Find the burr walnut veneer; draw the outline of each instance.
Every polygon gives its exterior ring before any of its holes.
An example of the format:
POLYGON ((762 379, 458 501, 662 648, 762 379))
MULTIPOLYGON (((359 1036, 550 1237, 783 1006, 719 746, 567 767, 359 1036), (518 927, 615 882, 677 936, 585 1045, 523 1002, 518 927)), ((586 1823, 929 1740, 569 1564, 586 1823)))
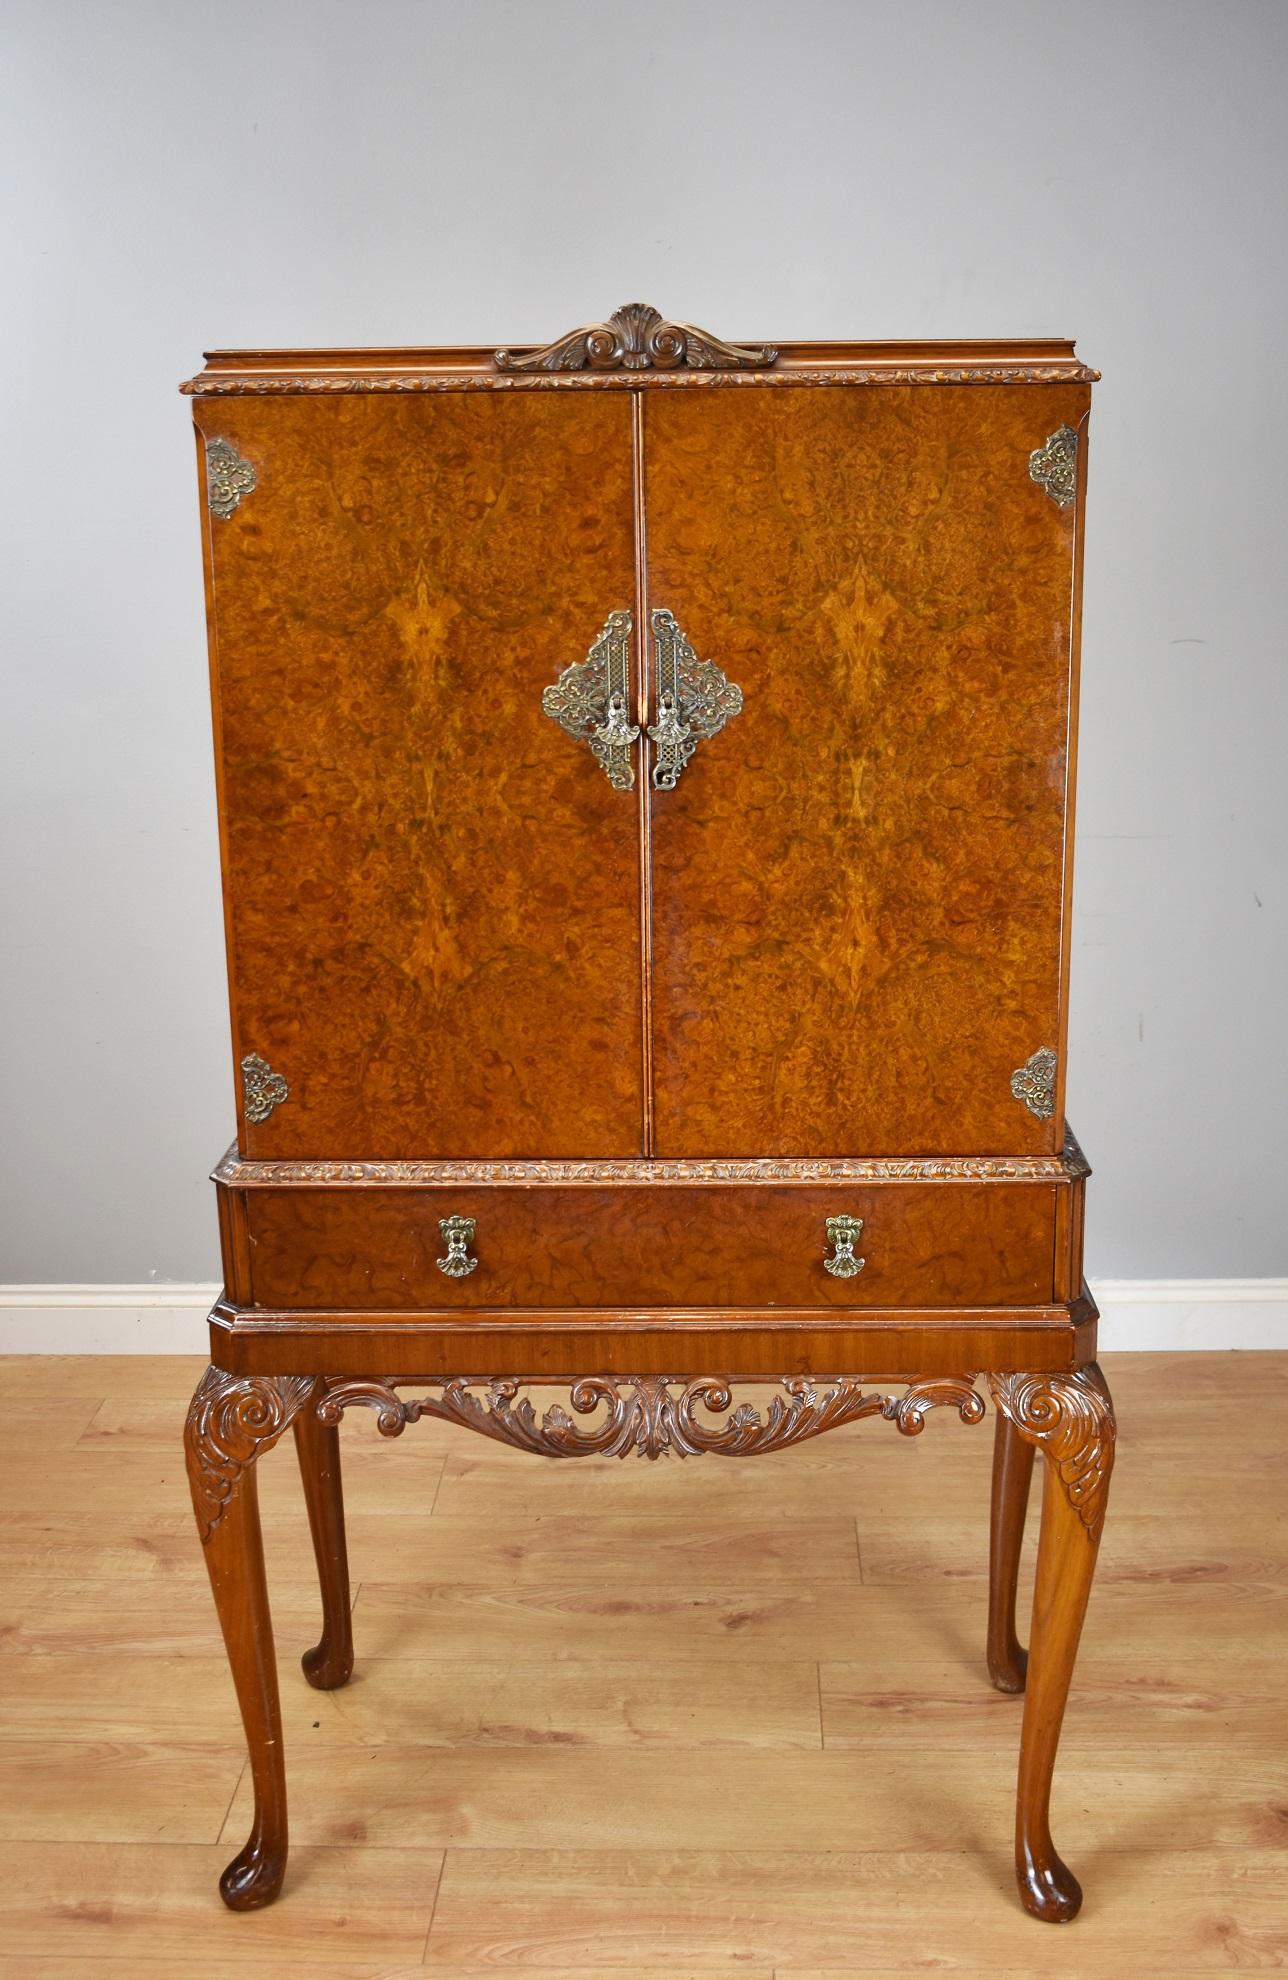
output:
POLYGON ((1037 1917, 1072 1918, 1082 1894, 1052 1846, 1046 1811, 1056 1742, 1104 1515, 1115 1429, 1081 1272, 1084 1161, 1063 1120, 1072 779, 1089 372, 1066 344, 741 346, 635 306, 541 348, 214 354, 191 384, 202 504, 238 1119, 237 1142, 216 1170, 226 1282, 186 1437, 193 1496, 248 1736, 256 1794, 254 1830, 221 1882, 228 1904, 248 1909, 278 1894, 287 1858, 280 1719, 255 1491, 256 1458, 293 1426, 321 1573, 325 1633, 303 1664, 313 1685, 343 1684, 352 1662, 337 1427, 348 1406, 372 1406, 389 1434, 432 1414, 539 1455, 761 1456, 866 1415, 913 1435, 936 1404, 973 1423, 997 1403, 989 1666, 1002 1690, 1025 1690, 1017 1819, 1019 1891, 1037 1917), (1047 1461, 1028 1671, 1014 1628, 1016 1573, 1032 1459, 1047 1461), (533 1408, 531 1383, 565 1390, 568 1407, 533 1408), (761 1407, 734 1391, 774 1383, 761 1407))

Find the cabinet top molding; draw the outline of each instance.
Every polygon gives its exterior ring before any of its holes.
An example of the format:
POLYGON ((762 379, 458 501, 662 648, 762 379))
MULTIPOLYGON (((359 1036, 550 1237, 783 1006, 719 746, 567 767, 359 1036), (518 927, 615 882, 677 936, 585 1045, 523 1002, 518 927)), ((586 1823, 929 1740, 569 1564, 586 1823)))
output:
POLYGON ((751 347, 726 343, 691 325, 667 321, 648 305, 627 305, 603 324, 584 327, 548 345, 208 351, 204 370, 178 388, 187 395, 469 391, 760 388, 800 385, 999 385, 1092 383, 1101 375, 1076 357, 1072 339, 768 343, 751 347))

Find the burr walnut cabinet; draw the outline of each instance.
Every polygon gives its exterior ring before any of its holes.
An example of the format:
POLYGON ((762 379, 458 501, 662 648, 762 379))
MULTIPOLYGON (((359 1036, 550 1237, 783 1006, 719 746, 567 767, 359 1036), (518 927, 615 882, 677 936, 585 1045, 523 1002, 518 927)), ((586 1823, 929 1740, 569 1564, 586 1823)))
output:
POLYGON ((913 1435, 938 1404, 974 1424, 996 1403, 988 1661, 1000 1689, 1024 1693, 1016 1839, 1020 1896, 1040 1919, 1071 1918, 1082 1894, 1052 1846, 1047 1810, 1056 1743, 1103 1521, 1115 1430, 1081 1269, 1084 1166, 1063 1107, 1081 531, 1091 373, 1066 343, 733 345, 637 304, 543 348, 217 352, 189 385, 198 442, 238 1119, 237 1142, 215 1171, 226 1280, 186 1435, 194 1504, 246 1728, 256 1793, 253 1832, 220 1886, 232 1907, 262 1905, 282 1886, 287 1832, 279 1708, 255 1489, 256 1458, 294 1428, 323 1588, 324 1635, 303 1661, 312 1685, 342 1685, 353 1665, 337 1428, 347 1407, 370 1406, 390 1435, 428 1414, 545 1457, 769 1454, 866 1415, 913 1435), (1028 1658, 1014 1630, 1017 1568, 1033 1457, 1046 1475, 1028 1658), (565 1389, 568 1407, 533 1408, 530 1384, 565 1389))

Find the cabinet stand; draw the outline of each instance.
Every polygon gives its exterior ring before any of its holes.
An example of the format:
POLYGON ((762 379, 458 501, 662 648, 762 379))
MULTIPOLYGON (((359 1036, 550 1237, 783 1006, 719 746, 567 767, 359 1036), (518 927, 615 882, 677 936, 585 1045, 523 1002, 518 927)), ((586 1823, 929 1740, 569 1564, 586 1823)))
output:
MULTIPOLYGON (((919 1433, 932 1406, 953 1406, 964 1423, 981 1422, 987 1406, 971 1375, 939 1376, 912 1382, 899 1395, 878 1392, 853 1379, 787 1378, 765 1411, 732 1400, 733 1382, 588 1376, 570 1386, 570 1411, 552 1406, 539 1419, 519 1379, 397 1379, 231 1374, 211 1364, 194 1393, 184 1434, 193 1504, 246 1733, 256 1803, 250 1837, 220 1879, 224 1901, 235 1910, 263 1907, 279 1894, 287 1861, 288 1827, 281 1717, 256 1486, 257 1458, 293 1427, 321 1586, 323 1625, 321 1639, 301 1659, 305 1678, 319 1690, 344 1685, 354 1664, 337 1425, 348 1407, 372 1407, 382 1433, 393 1437, 422 1416, 456 1422, 521 1450, 548 1457, 697 1455, 754 1456, 779 1450, 865 1416, 885 1417, 905 1436, 919 1433)), ((1076 1916, 1083 1893, 1050 1839, 1049 1800, 1056 1749, 1100 1541, 1114 1456, 1115 1417, 1104 1375, 1094 1362, 1070 1372, 988 1374, 985 1379, 997 1409, 990 1547, 988 1666, 999 1690, 1024 1693, 1015 1832, 1016 1870, 1021 1900, 1034 1917, 1058 1923, 1076 1916), (1045 1458, 1042 1518, 1029 1652, 1020 1648, 1014 1624, 1018 1567, 1034 1453, 1045 1458)))

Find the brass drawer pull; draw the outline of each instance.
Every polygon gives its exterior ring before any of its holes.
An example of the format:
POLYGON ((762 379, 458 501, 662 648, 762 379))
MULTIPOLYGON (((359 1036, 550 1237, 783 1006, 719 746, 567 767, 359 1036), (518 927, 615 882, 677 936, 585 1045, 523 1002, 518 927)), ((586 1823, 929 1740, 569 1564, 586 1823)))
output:
POLYGON ((826 1218, 827 1241, 833 1246, 833 1256, 824 1255, 823 1264, 828 1273, 839 1278, 850 1278, 862 1270, 866 1262, 864 1258, 855 1256, 854 1247, 863 1229, 865 1220, 847 1214, 826 1218))
POLYGON ((656 789, 671 790, 696 750, 698 740, 713 738, 743 707, 743 692, 711 661, 701 661, 669 610, 656 608, 650 613, 655 652, 655 722, 647 731, 657 750, 651 781, 656 789))
POLYGON ((475 1239, 476 1219, 460 1215, 452 1215, 439 1220, 439 1229, 447 1247, 447 1255, 436 1260, 438 1269, 446 1275, 455 1278, 460 1278, 472 1273, 479 1263, 478 1257, 469 1255, 469 1247, 475 1239))

